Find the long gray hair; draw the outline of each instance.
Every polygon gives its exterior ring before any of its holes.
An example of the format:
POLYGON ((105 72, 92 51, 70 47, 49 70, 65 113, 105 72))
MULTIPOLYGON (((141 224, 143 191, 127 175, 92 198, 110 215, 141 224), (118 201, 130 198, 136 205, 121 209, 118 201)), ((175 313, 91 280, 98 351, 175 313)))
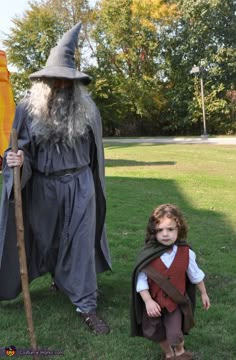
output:
POLYGON ((28 100, 28 107, 29 113, 32 119, 31 127, 32 135, 36 138, 36 143, 45 142, 61 143, 70 147, 74 146, 77 138, 88 134, 89 125, 96 119, 96 106, 83 85, 77 81, 74 81, 71 88, 55 89, 52 85, 52 80, 44 80, 42 81, 33 83, 28 100))

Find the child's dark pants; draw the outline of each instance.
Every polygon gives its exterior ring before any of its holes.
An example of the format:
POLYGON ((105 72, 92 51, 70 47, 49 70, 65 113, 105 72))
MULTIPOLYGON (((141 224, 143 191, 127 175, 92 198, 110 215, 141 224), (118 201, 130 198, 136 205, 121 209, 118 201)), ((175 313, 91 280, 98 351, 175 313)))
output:
POLYGON ((154 318, 148 316, 145 309, 143 313, 142 324, 143 335, 147 338, 156 342, 162 342, 166 340, 171 345, 177 345, 183 341, 184 339, 183 333, 181 329, 182 325, 182 315, 178 306, 177 309, 171 313, 167 312, 166 309, 162 310, 162 317, 152 317, 154 318))

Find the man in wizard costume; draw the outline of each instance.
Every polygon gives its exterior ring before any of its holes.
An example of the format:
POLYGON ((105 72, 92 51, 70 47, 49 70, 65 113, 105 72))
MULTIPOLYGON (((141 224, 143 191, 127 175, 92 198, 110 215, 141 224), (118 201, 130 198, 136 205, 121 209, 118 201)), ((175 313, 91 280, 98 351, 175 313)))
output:
POLYGON ((3 159, 3 189, 0 213, 0 299, 14 299, 21 291, 20 274, 16 243, 16 233, 13 198, 13 166, 21 166, 21 176, 25 242, 28 265, 29 281, 45 273, 50 272, 56 287, 67 295, 76 308, 77 313, 95 334, 107 334, 110 328, 97 314, 97 284, 96 273, 111 269, 110 255, 104 225, 106 208, 104 174, 104 158, 102 140, 102 127, 99 113, 85 87, 91 80, 88 75, 77 70, 74 57, 81 25, 77 24, 63 36, 56 47, 52 49, 45 67, 41 70, 30 75, 32 86, 29 92, 17 107, 13 127, 18 131, 18 154, 13 153, 10 146, 5 152, 3 159))

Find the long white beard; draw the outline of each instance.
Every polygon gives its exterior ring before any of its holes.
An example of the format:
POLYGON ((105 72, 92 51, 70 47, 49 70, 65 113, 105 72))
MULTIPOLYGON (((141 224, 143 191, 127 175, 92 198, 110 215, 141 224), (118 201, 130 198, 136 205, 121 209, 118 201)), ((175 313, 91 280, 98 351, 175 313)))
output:
POLYGON ((88 135, 89 127, 96 117, 96 107, 84 86, 77 83, 70 89, 52 89, 50 83, 42 82, 34 83, 31 89, 28 104, 29 113, 32 118, 31 129, 32 135, 35 137, 36 143, 46 142, 55 143, 61 143, 72 148, 74 146, 78 137, 83 137, 88 135))

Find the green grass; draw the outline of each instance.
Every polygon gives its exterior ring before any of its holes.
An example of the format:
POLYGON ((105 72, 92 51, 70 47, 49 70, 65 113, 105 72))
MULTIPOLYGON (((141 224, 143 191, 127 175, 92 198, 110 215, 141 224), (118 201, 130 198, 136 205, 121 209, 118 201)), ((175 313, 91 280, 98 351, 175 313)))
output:
MULTIPOLYGON (((236 146, 194 145, 138 145, 130 144, 114 145, 105 146, 107 197, 107 228, 113 263, 113 271, 98 275, 100 293, 98 311, 108 321, 112 330, 108 336, 100 337, 92 335, 76 316, 74 308, 63 294, 51 294, 48 289, 51 278, 47 275, 34 281, 30 286, 33 308, 33 314, 38 346, 43 348, 64 349, 65 357, 51 357, 51 359, 117 360, 130 359, 146 360, 159 359, 160 352, 157 345, 141 338, 130 338, 129 333, 129 310, 130 278, 136 256, 143 242, 147 220, 153 208, 159 204, 166 202, 174 203, 181 208, 189 224, 189 241, 197 253, 198 261, 206 274, 206 283, 212 306, 208 312, 202 310, 199 296, 196 311, 196 326, 186 338, 186 346, 196 353, 196 359, 207 360, 235 359, 236 350, 235 337, 235 303, 236 293, 235 286, 236 262, 235 256, 236 222, 236 203, 235 199, 236 179, 236 146)), ((20 295, 16 300, 0 303, 1 318, 0 335, 0 347, 4 347, 12 344, 19 348, 29 348, 29 343, 22 299, 20 295)))

